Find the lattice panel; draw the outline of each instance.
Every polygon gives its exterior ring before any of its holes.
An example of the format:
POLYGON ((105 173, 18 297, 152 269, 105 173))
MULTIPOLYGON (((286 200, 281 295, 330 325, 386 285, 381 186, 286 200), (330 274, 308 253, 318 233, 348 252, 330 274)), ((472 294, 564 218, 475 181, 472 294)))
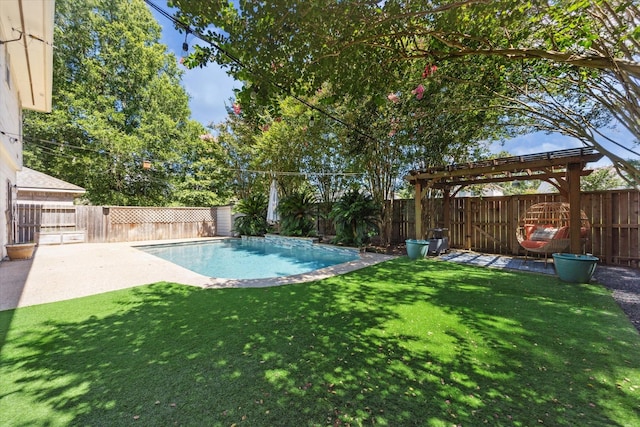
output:
POLYGON ((188 209, 166 208, 109 208, 109 217, 111 224, 171 223, 182 223, 207 222, 211 222, 215 221, 215 209, 188 209))

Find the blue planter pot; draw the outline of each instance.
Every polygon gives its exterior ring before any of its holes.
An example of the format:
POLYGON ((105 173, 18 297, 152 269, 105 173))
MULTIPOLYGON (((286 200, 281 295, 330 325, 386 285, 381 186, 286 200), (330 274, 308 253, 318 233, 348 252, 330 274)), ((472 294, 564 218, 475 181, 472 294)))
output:
POLYGON ((406 240, 406 246, 407 254, 410 259, 414 260, 424 258, 427 254, 429 246, 429 241, 423 240, 413 240, 409 239, 411 240, 406 240))
POLYGON ((573 283, 587 283, 590 281, 599 260, 598 258, 590 255, 579 255, 563 253, 554 253, 553 256, 556 272, 562 281, 573 283))

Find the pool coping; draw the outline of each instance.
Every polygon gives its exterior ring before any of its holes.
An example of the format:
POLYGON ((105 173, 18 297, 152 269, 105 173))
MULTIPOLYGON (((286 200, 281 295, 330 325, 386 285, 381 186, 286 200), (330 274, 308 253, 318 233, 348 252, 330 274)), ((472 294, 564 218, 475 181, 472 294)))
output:
POLYGON ((239 280, 213 278, 202 275, 140 250, 135 246, 225 239, 225 237, 186 239, 142 241, 115 243, 78 243, 58 245, 38 245, 32 260, 0 261, 0 311, 21 307, 65 300, 160 282, 171 282, 211 289, 223 288, 263 287, 275 286, 319 280, 352 271, 394 258, 393 256, 365 253, 357 260, 299 275, 280 278, 239 280))

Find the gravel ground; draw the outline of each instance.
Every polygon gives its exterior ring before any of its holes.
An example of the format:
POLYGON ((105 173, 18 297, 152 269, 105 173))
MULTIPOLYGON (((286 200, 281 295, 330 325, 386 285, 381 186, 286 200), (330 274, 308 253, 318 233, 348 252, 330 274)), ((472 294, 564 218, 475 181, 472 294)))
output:
POLYGON ((612 266, 597 266, 594 276, 594 280, 611 290, 614 298, 636 328, 640 333, 640 270, 622 267, 612 266))

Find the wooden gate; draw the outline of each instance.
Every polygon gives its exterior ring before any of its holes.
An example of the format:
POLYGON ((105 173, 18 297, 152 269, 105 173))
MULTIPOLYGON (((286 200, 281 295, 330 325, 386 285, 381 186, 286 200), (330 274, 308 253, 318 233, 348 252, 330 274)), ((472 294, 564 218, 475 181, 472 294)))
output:
POLYGON ((77 229, 76 216, 76 207, 72 205, 25 204, 23 203, 16 204, 17 242, 37 242, 42 244, 53 243, 68 243, 74 241, 84 241, 83 235, 82 231, 77 229))

